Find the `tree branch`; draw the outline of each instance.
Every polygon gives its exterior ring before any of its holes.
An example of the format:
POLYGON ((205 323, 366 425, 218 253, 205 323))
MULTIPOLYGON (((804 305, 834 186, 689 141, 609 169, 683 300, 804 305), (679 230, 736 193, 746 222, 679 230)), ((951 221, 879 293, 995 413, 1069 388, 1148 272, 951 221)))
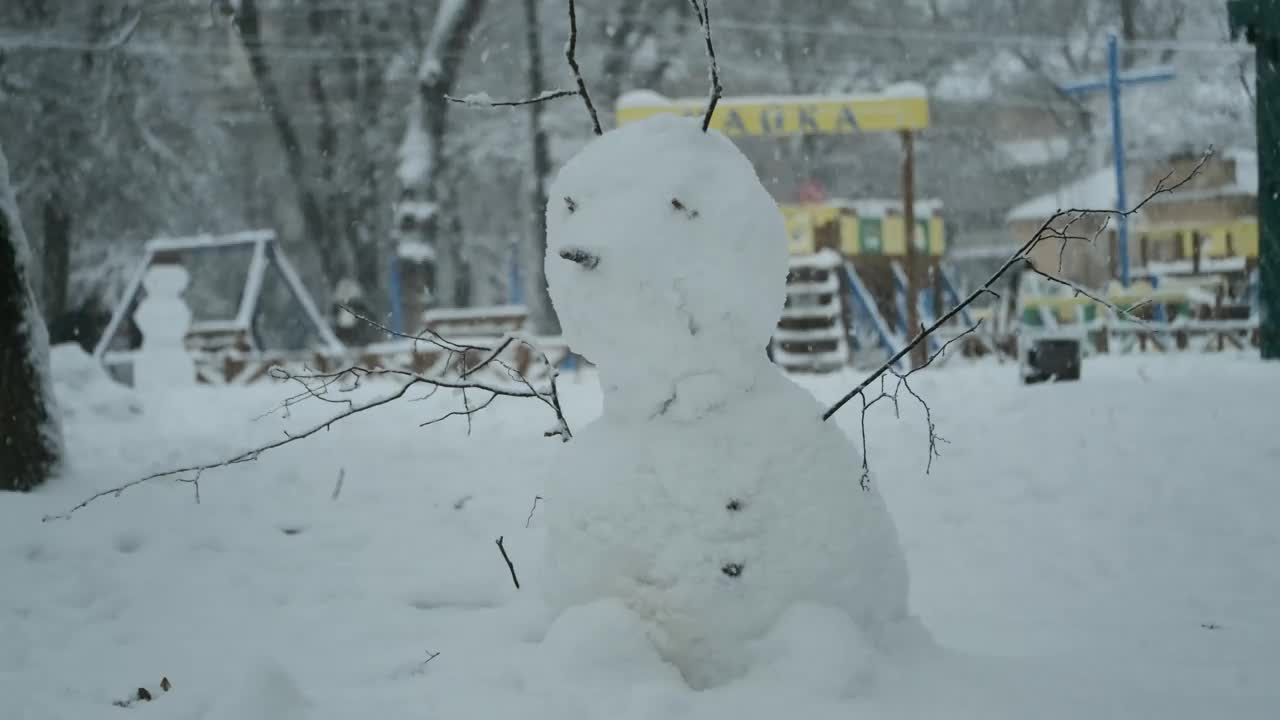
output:
POLYGON ((520 586, 514 566, 504 546, 503 536, 500 536, 495 542, 508 568, 512 580, 517 590, 520 586))
MULTIPOLYGON (((922 328, 908 343, 854 388, 839 399, 823 413, 822 420, 828 420, 854 397, 861 395, 870 384, 892 369, 894 365, 928 337, 950 321, 983 294, 997 295, 992 288, 999 279, 1016 264, 1025 263, 1038 273, 1079 291, 1078 287, 1070 282, 1049 276, 1031 265, 1029 255, 1039 243, 1047 239, 1073 238, 1065 233, 1071 225, 1084 216, 1129 217, 1138 212, 1157 196, 1174 192, 1191 181, 1201 170, 1213 153, 1211 145, 1184 178, 1170 184, 1171 171, 1158 181, 1152 191, 1130 209, 1075 209, 1059 210, 1042 223, 1039 229, 1002 264, 981 286, 926 328, 922 328), (1062 228, 1054 228, 1055 224, 1065 218, 1069 219, 1062 228)), ((1100 299, 1093 298, 1118 311, 1115 306, 1100 299)), ((1122 316, 1133 317, 1128 311, 1120 310, 1122 316)))
POLYGON ((544 91, 535 97, 515 100, 494 100, 485 93, 476 93, 461 97, 445 95, 446 100, 455 103, 479 107, 519 107, 569 97, 575 97, 579 95, 578 91, 558 89, 544 91))
POLYGON ((574 75, 578 89, 578 94, 582 99, 591 118, 594 134, 598 136, 603 134, 596 109, 590 97, 587 87, 576 58, 577 30, 576 5, 575 0, 569 0, 568 7, 570 26, 570 32, 565 51, 567 61, 574 75))
POLYGON ((709 65, 710 90, 708 102, 704 115, 702 125, 703 132, 707 131, 718 102, 722 96, 723 89, 721 85, 717 61, 712 38, 709 4, 710 0, 703 0, 700 6, 697 0, 690 0, 699 24, 702 28, 709 65))
MULTIPOLYGON (((373 368, 357 365, 330 372, 314 372, 308 369, 296 374, 280 367, 272 368, 269 374, 273 379, 299 383, 304 389, 300 392, 285 398, 274 411, 288 417, 293 406, 308 399, 344 405, 341 411, 299 432, 284 431, 284 437, 218 461, 157 472, 93 494, 61 514, 46 516, 43 520, 68 519, 75 512, 104 497, 119 497, 124 491, 149 482, 165 479, 193 484, 199 500, 199 479, 205 471, 256 461, 264 453, 310 437, 355 415, 386 405, 403 397, 416 385, 430 386, 433 393, 442 388, 463 392, 463 409, 452 411, 422 423, 422 427, 442 422, 451 417, 466 416, 469 435, 471 415, 486 409, 499 397, 538 399, 555 414, 556 425, 543 435, 568 441, 572 436, 559 399, 557 381, 558 372, 547 356, 529 340, 515 336, 507 336, 493 349, 454 343, 434 334, 428 341, 450 352, 462 352, 464 359, 462 370, 456 377, 445 375, 434 377, 394 368, 373 368), (550 377, 546 389, 539 389, 524 375, 497 357, 501 352, 515 343, 525 345, 547 365, 550 377), (388 378, 401 380, 400 386, 393 392, 362 403, 346 398, 332 398, 330 392, 349 393, 357 390, 366 378, 388 378), (478 370, 494 365, 505 371, 512 384, 502 385, 473 379, 478 370), (489 397, 479 404, 472 404, 464 395, 469 389, 489 393, 489 397), (486 353, 477 365, 466 367, 465 356, 471 349, 486 353)), ((381 325, 349 310, 353 315, 382 329, 381 325)))

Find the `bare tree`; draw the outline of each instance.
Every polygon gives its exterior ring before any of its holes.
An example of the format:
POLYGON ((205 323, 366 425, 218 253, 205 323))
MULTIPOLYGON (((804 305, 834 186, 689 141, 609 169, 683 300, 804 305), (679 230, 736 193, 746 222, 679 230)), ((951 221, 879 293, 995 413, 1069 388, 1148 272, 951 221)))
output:
POLYGON ((330 287, 345 275, 343 267, 350 267, 353 260, 339 258, 331 229, 325 221, 320 198, 313 180, 313 170, 308 167, 302 146, 301 138, 292 115, 287 107, 273 71, 269 53, 264 42, 261 19, 257 0, 240 0, 234 7, 233 23, 245 51, 253 77, 281 144, 298 209, 303 223, 304 232, 317 247, 322 268, 330 287))
POLYGON ((449 156, 444 147, 447 132, 448 96, 456 82, 469 39, 485 8, 486 0, 442 0, 417 67, 417 87, 409 106, 405 133, 400 152, 399 180, 401 184, 400 203, 397 213, 397 229, 402 238, 418 242, 433 249, 435 256, 434 287, 429 288, 435 303, 445 306, 455 306, 464 294, 466 269, 462 256, 457 214, 453 206, 452 190, 445 181, 449 156))
MULTIPOLYGON (((223 217, 233 224, 237 211, 219 177, 227 145, 201 99, 190 98, 195 53, 178 53, 179 35, 195 27, 188 3, 176 1, 63 3, 52 0, 31 0, 0 4, 0 25, 7 29, 0 43, 0 136, 7 140, 12 182, 22 189, 19 199, 33 251, 42 271, 30 278, 55 341, 74 339, 59 331, 60 320, 83 309, 85 268, 106 254, 131 251, 127 241, 166 232, 211 228, 223 217), (159 50, 170 42, 175 52, 159 50)), ((108 304, 114 297, 94 298, 108 304)))
MULTIPOLYGON (((528 103, 532 155, 530 186, 529 241, 525 245, 524 260, 525 290, 532 328, 535 332, 546 335, 557 335, 561 330, 548 290, 543 263, 546 250, 546 226, 543 211, 547 204, 546 183, 552 169, 548 134, 543 122, 543 102, 528 103)), ((538 12, 538 0, 522 0, 525 15, 528 62, 528 92, 531 98, 541 92, 545 86, 542 62, 541 29, 538 12)), ((572 43, 576 41, 576 26, 572 32, 572 43)))
POLYGON ((62 455, 60 427, 56 415, 49 374, 47 335, 29 279, 35 269, 9 181, 7 161, 0 148, 0 408, 0 490, 27 491, 42 483, 56 471, 62 455))

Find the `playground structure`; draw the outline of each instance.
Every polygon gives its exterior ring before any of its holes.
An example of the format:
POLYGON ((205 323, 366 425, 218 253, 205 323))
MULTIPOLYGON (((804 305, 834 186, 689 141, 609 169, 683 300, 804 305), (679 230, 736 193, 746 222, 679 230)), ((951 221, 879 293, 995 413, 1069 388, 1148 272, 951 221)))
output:
POLYGON ((1257 271, 1249 271, 1242 293, 1234 295, 1229 274, 1210 273, 1178 278, 1158 274, 1138 275, 1127 289, 1116 280, 1100 295, 1111 307, 1028 273, 1021 278, 1012 316, 1021 338, 1072 335, 1081 340, 1086 354, 1107 353, 1246 350, 1259 347, 1259 323, 1257 271), (1114 308, 1128 309, 1129 317, 1122 317, 1114 308))
MULTIPOLYGON (((1019 285, 1016 303, 1011 297, 995 311, 995 324, 1001 332, 1032 336, 1065 333, 1078 335, 1087 352, 1216 351, 1256 347, 1260 322, 1258 277, 1259 259, 1257 157, 1252 150, 1230 148, 1209 158, 1181 154, 1155 163, 1142 182, 1153 187, 1167 172, 1186 177, 1194 166, 1199 170, 1187 187, 1152 199, 1134 216, 1129 238, 1135 245, 1127 288, 1118 252, 1123 243, 1112 227, 1098 226, 1097 254, 1060 256, 1058 243, 1044 243, 1033 258, 1038 268, 1052 268, 1116 308, 1132 309, 1127 317, 1060 284, 1025 277, 1019 285)), ((1013 209, 1009 217, 1011 234, 1017 240, 1063 204, 1089 207, 1110 206, 1114 192, 1107 183, 1109 171, 1100 171, 1013 209)))
MULTIPOLYGON (((792 371, 828 372, 849 365, 878 364, 902 349, 913 334, 908 318, 905 225, 900 203, 886 200, 834 201, 818 204, 781 206, 787 222, 792 259, 787 304, 775 335, 772 352, 775 362, 792 371)), ((919 323, 931 324, 940 313, 959 303, 958 292, 942 260, 946 247, 940 202, 925 199, 915 206, 915 259, 928 283, 918 292, 915 313, 919 323)), ((942 328, 928 339, 927 348, 934 353, 949 339, 974 323, 974 318, 966 311, 960 312, 954 325, 942 328)), ((967 354, 987 354, 993 347, 977 334, 958 344, 956 349, 967 354)), ((897 369, 905 369, 906 363, 900 360, 897 369)))
MULTIPOLYGON (((143 279, 152 265, 179 265, 187 270, 192 280, 183 297, 192 314, 192 318, 183 342, 195 361, 195 383, 211 385, 241 385, 270 379, 270 369, 329 371, 356 365, 430 374, 483 359, 476 353, 449 351, 430 341, 399 336, 358 348, 345 347, 330 328, 270 229, 225 235, 153 240, 147 244, 143 257, 93 354, 116 380, 133 385, 134 361, 143 342, 133 316, 145 296, 143 279)), ((526 314, 523 307, 516 306, 499 308, 445 309, 424 312, 415 334, 428 338, 438 332, 456 346, 489 347, 505 334, 522 330, 526 314)), ((511 366, 530 377, 537 377, 546 367, 524 344, 515 343, 501 356, 511 366)), ((560 363, 568 353, 561 343, 538 343, 554 366, 560 363)))

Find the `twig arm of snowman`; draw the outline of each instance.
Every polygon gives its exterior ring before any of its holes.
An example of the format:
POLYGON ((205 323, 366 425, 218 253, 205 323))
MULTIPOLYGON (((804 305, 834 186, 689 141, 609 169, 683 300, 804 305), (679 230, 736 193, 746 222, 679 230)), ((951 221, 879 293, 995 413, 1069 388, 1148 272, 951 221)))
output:
MULTIPOLYGON (((568 0, 569 36, 565 46, 565 57, 575 79, 576 90, 557 89, 544 91, 533 97, 517 99, 497 100, 482 92, 469 94, 461 97, 446 95, 448 101, 465 105, 494 108, 499 107, 520 107, 570 97, 580 97, 589 114, 595 136, 603 133, 598 114, 590 95, 576 55, 578 32, 575 0, 568 0)), ((707 107, 703 116, 702 130, 707 132, 716 107, 723 94, 718 65, 712 36, 709 0, 689 0, 702 32, 709 65, 709 77, 710 87, 707 107)))
POLYGON ((707 132, 716 107, 723 93, 712 37, 709 0, 702 0, 701 6, 697 0, 689 0, 702 30, 708 59, 710 88, 707 107, 704 114, 702 125, 702 131, 707 132))
POLYGON ((862 399, 862 417, 864 462, 863 484, 867 482, 869 474, 866 458, 865 427, 865 411, 881 400, 888 399, 897 407, 898 390, 904 388, 925 407, 930 436, 930 465, 937 452, 937 441, 946 441, 936 434, 929 407, 908 384, 911 375, 927 367, 953 343, 978 329, 981 320, 946 342, 921 366, 900 374, 893 366, 932 334, 955 318, 962 310, 984 295, 1001 296, 992 288, 1012 268, 1021 267, 1054 283, 1071 288, 1074 295, 1085 297, 1108 308, 1124 319, 1146 326, 1146 322, 1134 313, 1145 301, 1127 308, 1119 307, 1073 282, 1037 267, 1030 257, 1034 249, 1046 241, 1059 243, 1059 272, 1064 248, 1068 242, 1081 241, 1091 244, 1100 236, 1110 218, 1133 216, 1157 196, 1175 192, 1196 177, 1213 153, 1211 145, 1191 170, 1179 180, 1172 182, 1173 173, 1166 174, 1143 199, 1127 210, 1074 208, 1057 211, 979 287, 927 327, 923 326, 909 342, 856 386, 829 407, 822 415, 823 420, 829 419, 857 396, 862 399), (1073 233, 1073 226, 1086 217, 1102 217, 1105 221, 1092 236, 1073 233), (880 380, 880 393, 873 398, 867 398, 868 388, 880 380), (898 382, 892 391, 886 390, 885 375, 893 375, 898 382))

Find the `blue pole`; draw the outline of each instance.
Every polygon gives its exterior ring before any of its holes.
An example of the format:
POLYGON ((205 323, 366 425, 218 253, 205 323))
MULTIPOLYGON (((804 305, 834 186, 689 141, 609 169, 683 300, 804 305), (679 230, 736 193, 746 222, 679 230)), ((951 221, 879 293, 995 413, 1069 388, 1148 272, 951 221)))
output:
MULTIPOLYGON (((1113 143, 1113 163, 1115 167, 1116 183, 1116 209, 1122 213, 1127 209, 1127 203, 1125 189, 1125 159, 1121 99, 1121 82, 1119 70, 1118 41, 1117 35, 1113 32, 1108 35, 1108 81, 1110 97, 1113 143)), ((1122 214, 1117 217, 1118 243, 1118 251, 1120 255, 1120 270, 1122 287, 1130 287, 1130 266, 1127 217, 1122 214)))

